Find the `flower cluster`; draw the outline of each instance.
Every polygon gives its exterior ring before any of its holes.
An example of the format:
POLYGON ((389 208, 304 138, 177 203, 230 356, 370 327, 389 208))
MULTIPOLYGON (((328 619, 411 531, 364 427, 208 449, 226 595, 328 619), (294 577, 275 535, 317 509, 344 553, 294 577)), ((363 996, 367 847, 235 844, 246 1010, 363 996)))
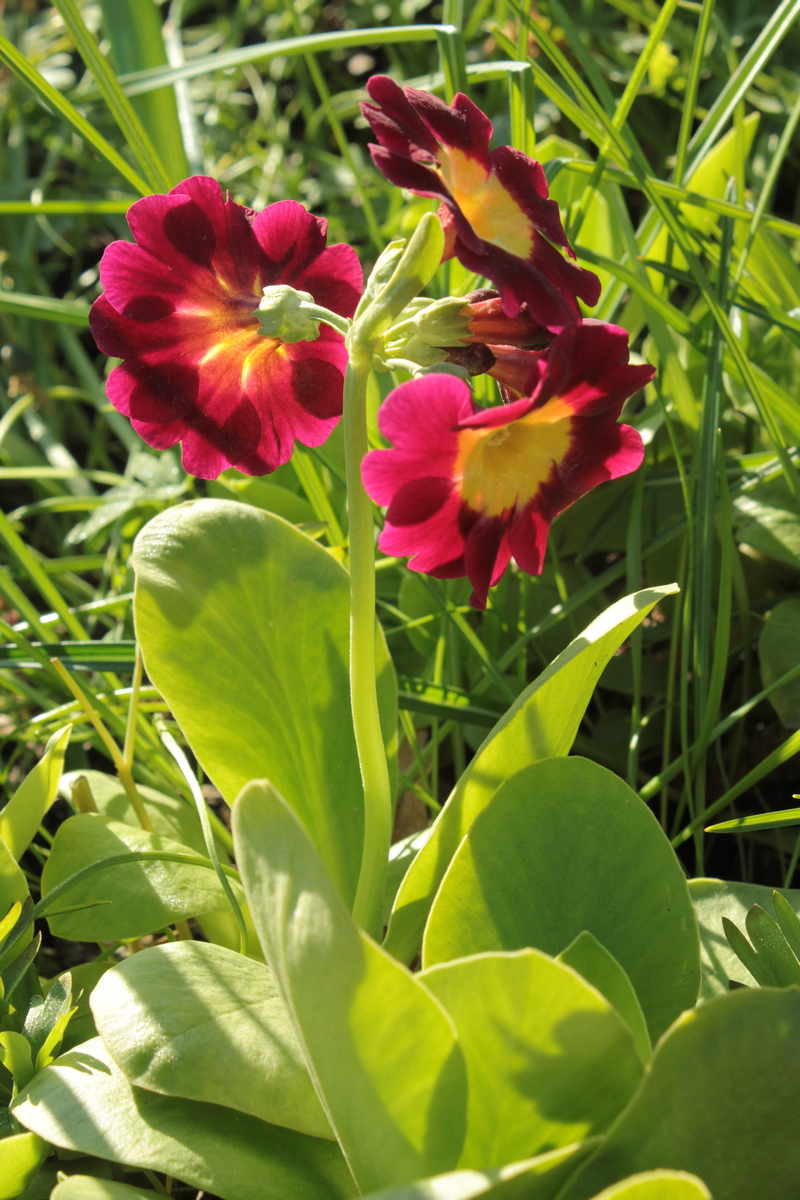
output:
POLYGON ((378 544, 388 554, 411 556, 410 568, 442 578, 468 576, 473 588, 472 604, 484 609, 489 588, 500 579, 512 556, 523 570, 535 575, 541 573, 550 523, 556 515, 596 485, 638 469, 645 451, 638 432, 617 422, 624 401, 653 377, 653 367, 630 365, 626 331, 612 325, 585 323, 569 327, 557 336, 546 353, 534 357, 522 400, 494 408, 478 409, 465 382, 448 376, 425 377, 403 384, 391 393, 379 412, 380 430, 394 448, 369 452, 363 463, 364 487, 375 502, 387 506, 386 522, 378 544))
POLYGON ((161 450, 182 441, 184 468, 199 477, 212 479, 231 466, 253 476, 271 472, 291 457, 295 439, 315 447, 328 437, 342 413, 343 374, 348 360, 342 336, 325 324, 314 341, 283 342, 279 337, 262 337, 256 311, 265 288, 285 284, 310 294, 317 303, 347 318, 354 313, 362 288, 362 273, 356 253, 347 245, 326 246, 326 222, 313 216, 295 201, 277 202, 258 214, 224 197, 216 180, 193 176, 165 195, 148 196, 132 206, 127 216, 135 242, 116 241, 105 250, 99 271, 105 293, 93 304, 90 328, 100 351, 125 360, 108 376, 107 396, 147 443, 161 450))
MULTIPOLYGON (((541 572, 550 523, 556 514, 599 483, 636 470, 644 453, 636 430, 617 423, 624 401, 653 377, 651 367, 630 365, 625 331, 582 317, 579 301, 595 304, 601 287, 595 274, 578 267, 540 163, 507 146, 489 150, 492 123, 466 96, 457 95, 451 106, 425 92, 374 75, 362 110, 378 142, 370 147, 376 167, 393 183, 441 201, 438 215, 445 234, 445 259, 452 256, 494 285, 461 299, 415 300, 385 337, 386 350, 426 367, 447 362, 498 381, 504 404, 479 410, 462 380, 439 373, 401 385, 385 401, 378 421, 392 448, 370 452, 362 464, 365 487, 374 501, 389 508, 380 544, 387 553, 411 556, 410 568, 443 577, 468 575, 479 608, 511 559, 532 575, 541 572)), ((134 241, 110 244, 100 265, 104 293, 92 308, 91 327, 100 350, 124 360, 108 377, 108 397, 149 444, 162 449, 182 440, 184 467, 200 477, 213 478, 229 465, 249 474, 267 474, 289 459, 296 439, 312 447, 324 442, 341 415, 347 353, 343 335, 362 295, 362 274, 355 252, 347 245, 326 246, 326 223, 292 201, 277 202, 258 214, 223 197, 216 181, 194 176, 166 195, 142 198, 128 212, 134 241)))

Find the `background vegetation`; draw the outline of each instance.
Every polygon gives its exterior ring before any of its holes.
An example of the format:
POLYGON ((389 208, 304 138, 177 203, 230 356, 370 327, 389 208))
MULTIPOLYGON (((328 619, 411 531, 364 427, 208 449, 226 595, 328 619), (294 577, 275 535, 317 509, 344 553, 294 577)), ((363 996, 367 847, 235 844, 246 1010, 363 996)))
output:
MULTIPOLYGON (((159 510, 193 496, 221 496, 270 509, 300 524, 344 560, 348 551, 340 435, 261 481, 228 472, 215 484, 184 476, 177 452, 151 452, 107 403, 102 382, 109 368, 85 328, 104 246, 128 234, 124 213, 141 192, 165 190, 190 173, 212 174, 238 200, 255 208, 293 197, 330 220, 330 240, 354 244, 367 270, 385 241, 410 231, 431 203, 401 194, 372 169, 358 107, 368 75, 380 70, 448 96, 465 89, 493 119, 497 138, 541 158, 581 260, 601 273, 605 291, 593 315, 626 327, 636 354, 660 366, 655 382, 625 410, 647 441, 647 464, 636 477, 605 485, 557 519, 541 579, 509 572, 481 616, 468 609, 468 585, 416 577, 395 559, 379 563, 380 612, 401 680, 402 751, 397 836, 423 827, 500 711, 600 611, 626 591, 678 580, 682 595, 661 605, 606 670, 576 744, 577 751, 617 771, 652 805, 690 871, 789 887, 795 877, 800 841, 792 828, 710 837, 702 832, 710 820, 787 808, 800 781, 795 759, 800 741, 800 436, 800 228, 797 125, 800 114, 798 0, 785 0, 772 11, 760 1, 542 0, 529 11, 510 0, 343 2, 248 0, 169 4, 20 0, 5 9, 0 90, 0 412, 0 642, 0 782, 12 793, 67 715, 78 724, 65 765, 109 769, 107 749, 49 657, 60 657, 112 732, 123 738, 134 661, 129 554, 137 530, 159 510)), ((187 786, 151 722, 165 706, 145 680, 135 740, 134 774, 141 783, 184 794, 187 786)), ((62 799, 24 861, 34 891, 55 823, 70 811, 62 799)), ((455 263, 439 271, 439 294, 470 292, 477 280, 455 263)), ((492 380, 475 380, 480 400, 498 403, 492 380)))

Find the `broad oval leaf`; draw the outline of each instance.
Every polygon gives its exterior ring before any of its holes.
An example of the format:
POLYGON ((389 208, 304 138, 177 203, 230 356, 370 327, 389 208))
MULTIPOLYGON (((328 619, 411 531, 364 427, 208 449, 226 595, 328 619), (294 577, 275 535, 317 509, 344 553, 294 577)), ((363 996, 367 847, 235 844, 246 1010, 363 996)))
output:
POLYGON ((451 1020, 423 984, 357 928, 304 828, 286 802, 267 783, 253 782, 244 789, 233 809, 234 844, 246 894, 261 943, 301 1040, 312 1078, 359 1187, 363 1192, 406 1183, 456 1167, 464 1140, 465 1067, 451 1020))
POLYGON ((603 995, 616 1010, 631 1030, 637 1050, 643 1063, 648 1062, 653 1052, 646 1021, 637 996, 628 976, 613 955, 588 931, 584 929, 556 958, 576 971, 603 995))
POLYGON ((702 1179, 715 1200, 793 1200, 800 1172, 800 1108, 796 1102, 800 1087, 800 989, 791 988, 776 990, 742 990, 718 998, 684 1015, 660 1042, 638 1094, 594 1155, 558 1200, 590 1200, 599 1191, 633 1174, 665 1167, 689 1172, 702 1179))
POLYGON ((587 627, 518 698, 486 738, 455 787, 434 825, 428 842, 417 855, 404 878, 396 898, 384 947, 401 961, 410 962, 418 952, 426 919, 440 882, 465 833, 504 780, 535 761, 569 753, 589 700, 610 658, 659 601, 678 590, 675 585, 641 591, 616 602, 587 627))
MULTIPOLYGON (((206 849, 196 809, 180 797, 165 794, 154 789, 137 783, 137 790, 150 819, 154 832, 175 839, 205 856, 206 849)), ((95 770, 81 770, 65 773, 61 779, 59 793, 67 802, 72 802, 71 785, 76 778, 83 776, 88 784, 98 812, 105 817, 140 828, 140 823, 121 782, 117 777, 95 770)), ((227 856, 222 853, 223 861, 227 861, 227 856)))
MULTIPOLYGON (((76 883, 53 905, 54 909, 86 904, 98 906, 47 918, 53 934, 67 939, 104 942, 139 937, 165 927, 176 920, 229 909, 227 898, 212 868, 165 861, 144 861, 110 866, 76 883)), ((68 818, 58 830, 42 875, 42 897, 75 873, 98 861, 134 851, 176 853, 197 856, 197 852, 181 843, 96 814, 81 814, 68 818)))
POLYGON ((152 1200, 154 1193, 150 1190, 144 1191, 129 1185, 83 1175, 73 1175, 59 1182, 51 1193, 51 1200, 152 1200))
POLYGON ((339 1148, 331 1141, 310 1137, 216 1105, 159 1095, 131 1086, 97 1037, 72 1050, 37 1075, 13 1104, 13 1115, 23 1125, 56 1146, 114 1162, 173 1175, 195 1187, 234 1200, 347 1200, 356 1193, 339 1148))
POLYGON ((405 1186, 369 1194, 364 1200, 474 1200, 482 1196, 491 1196, 491 1200, 555 1200, 564 1183, 597 1144, 593 1140, 551 1151, 524 1162, 509 1164, 501 1168, 479 1170, 461 1169, 405 1186))
POLYGON ((658 1170, 633 1176, 605 1190, 593 1200, 712 1200, 711 1194, 702 1181, 695 1176, 686 1173, 666 1170, 658 1170))
POLYGON ((97 1029, 112 1057, 132 1084, 161 1094, 221 1104, 277 1125, 284 1125, 315 1136, 333 1137, 310 1079, 295 1032, 268 967, 218 946, 192 941, 182 941, 146 949, 107 971, 90 998, 97 1029))
MULTIPOLYGON (((148 675, 164 696, 202 766, 230 804, 249 779, 268 776, 293 807, 313 839, 346 903, 353 904, 360 866, 363 835, 363 795, 349 704, 349 587, 347 571, 320 546, 280 518, 245 504, 220 500, 202 500, 173 507, 154 518, 137 536, 132 561, 136 572, 135 621, 148 675)), ((396 736, 396 682, 382 636, 378 631, 379 692, 386 741, 392 753, 396 736)))
POLYGON ((602 1134, 628 1102, 640 1083, 643 1069, 630 1030, 614 1008, 573 970, 536 950, 527 950, 509 954, 483 954, 450 962, 423 972, 420 978, 453 1018, 467 1065, 468 1087, 467 1134, 459 1165, 465 1167, 496 1167, 602 1134))
POLYGON ((597 764, 577 757, 548 759, 527 768, 503 783, 465 837, 438 892, 425 933, 422 958, 425 966, 484 951, 534 947, 556 956, 584 929, 592 933, 618 960, 636 990, 652 1038, 656 1039, 681 1011, 695 1003, 699 985, 699 939, 686 880, 672 848, 652 813, 621 779, 597 764))

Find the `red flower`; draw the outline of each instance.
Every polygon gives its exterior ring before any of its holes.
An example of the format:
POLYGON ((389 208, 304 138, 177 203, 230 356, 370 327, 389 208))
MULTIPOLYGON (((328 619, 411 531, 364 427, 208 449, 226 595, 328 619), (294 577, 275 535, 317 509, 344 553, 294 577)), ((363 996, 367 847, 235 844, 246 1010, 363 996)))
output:
POLYGON ((550 523, 558 513, 599 483, 636 471, 645 452, 638 432, 616 422, 625 400, 653 377, 653 367, 628 364, 627 334, 618 327, 598 323, 570 326, 534 361, 526 397, 506 406, 478 410, 464 381, 440 373, 405 383, 391 393, 379 412, 380 429, 395 448, 369 452, 363 463, 363 483, 374 502, 389 507, 379 545, 388 555, 411 556, 410 568, 441 578, 468 576, 473 587, 472 605, 484 609, 489 587, 499 581, 512 556, 522 569, 533 575, 541 573, 550 523))
POLYGON ((210 480, 230 465, 252 476, 271 472, 291 457, 294 439, 315 447, 325 440, 342 414, 343 373, 348 360, 341 335, 322 323, 318 340, 291 344, 260 335, 256 310, 266 285, 286 284, 311 294, 316 302, 345 317, 354 313, 362 287, 362 272, 355 252, 345 244, 326 247, 326 222, 309 214, 298 202, 282 200, 257 214, 223 196, 216 180, 193 176, 167 194, 145 197, 132 206, 127 217, 136 242, 116 241, 105 250, 100 270, 104 293, 94 304, 89 320, 100 351, 126 360, 111 372, 107 384, 108 397, 147 443, 161 450, 183 440, 183 464, 187 471, 210 480))
POLYGON ((500 290, 505 314, 514 317, 525 302, 534 321, 555 330, 581 319, 576 296, 593 306, 598 300, 601 286, 596 275, 569 262, 556 247, 575 257, 564 232, 556 202, 548 199, 548 187, 541 164, 507 145, 489 152, 492 123, 465 95, 457 94, 451 107, 429 93, 412 88, 401 88, 387 76, 372 76, 366 87, 375 103, 360 106, 380 145, 369 146, 376 166, 390 182, 424 196, 441 197, 443 204, 439 212, 446 234, 446 258, 454 255, 470 270, 491 280, 500 290))

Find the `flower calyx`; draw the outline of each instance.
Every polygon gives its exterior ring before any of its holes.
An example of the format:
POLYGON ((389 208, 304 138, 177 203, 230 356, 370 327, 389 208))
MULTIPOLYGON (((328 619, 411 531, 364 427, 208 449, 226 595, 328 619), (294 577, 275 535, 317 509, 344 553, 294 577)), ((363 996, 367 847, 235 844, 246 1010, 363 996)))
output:
POLYGON ((419 298, 410 304, 399 322, 386 332, 384 343, 387 354, 394 359, 403 358, 423 368, 447 369, 454 366, 464 377, 495 372, 497 361, 502 359, 503 367, 497 378, 502 383, 507 372, 506 358, 514 359, 514 382, 517 375, 524 374, 523 384, 530 373, 533 359, 553 341, 554 334, 534 321, 524 304, 515 317, 508 317, 503 310, 501 298, 495 290, 486 288, 462 297, 448 297, 435 301, 419 298))
POLYGON ((441 261, 444 247, 444 237, 440 222, 434 214, 428 212, 423 217, 413 235, 406 244, 391 243, 380 257, 367 285, 346 343, 352 359, 368 359, 370 363, 380 341, 393 324, 430 280, 441 261))
POLYGON ((262 299, 253 314, 260 323, 259 334, 269 338, 275 338, 287 345, 305 341, 316 341, 320 335, 320 321, 325 322, 341 333, 348 333, 350 321, 316 303, 310 293, 298 290, 284 284, 264 286, 262 299))

